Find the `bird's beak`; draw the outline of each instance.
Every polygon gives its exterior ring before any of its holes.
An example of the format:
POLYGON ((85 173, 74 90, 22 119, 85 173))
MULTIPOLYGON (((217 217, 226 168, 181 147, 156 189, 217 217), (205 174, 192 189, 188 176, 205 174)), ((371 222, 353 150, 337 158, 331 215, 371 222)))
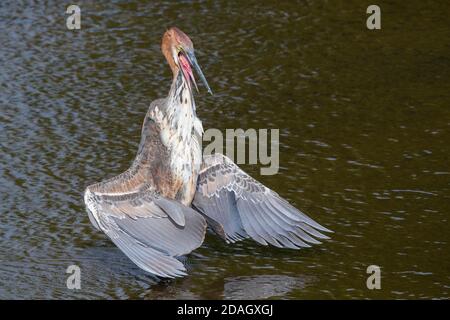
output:
MULTIPOLYGON (((207 89, 208 93, 213 94, 205 77, 198 63, 193 50, 191 48, 190 50, 186 50, 184 51, 190 65, 193 66, 201 80, 204 84, 207 89)), ((189 75, 191 78, 198 92, 198 90, 197 85, 191 71, 189 75)))

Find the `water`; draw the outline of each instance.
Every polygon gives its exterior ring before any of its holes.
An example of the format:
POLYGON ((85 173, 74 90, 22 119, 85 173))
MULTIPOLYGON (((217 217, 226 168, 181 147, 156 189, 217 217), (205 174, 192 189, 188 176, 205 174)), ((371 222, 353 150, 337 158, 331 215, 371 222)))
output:
POLYGON ((450 58, 448 4, 438 3, 377 1, 382 10, 382 31, 368 31, 365 26, 367 4, 356 1, 246 2, 244 7, 227 2, 163 3, 138 1, 132 4, 78 2, 82 12, 82 30, 70 31, 65 28, 65 5, 58 2, 32 3, 11 1, 0 3, 0 133, 0 298, 214 298, 330 299, 339 298, 449 298, 450 278, 448 217, 450 194, 450 127, 449 90, 450 58), (259 176, 259 166, 243 166, 245 170, 335 232, 322 246, 296 251, 263 247, 248 241, 229 246, 209 234, 203 246, 187 257, 189 277, 161 282, 134 266, 105 236, 90 225, 81 196, 86 185, 125 171, 135 155, 143 118, 151 100, 167 95, 171 74, 159 50, 161 34, 170 25, 177 25, 194 39, 198 59, 215 94, 209 97, 203 89, 197 98, 198 114, 206 128, 280 128, 280 174, 273 176, 259 176), (82 290, 67 290, 65 269, 73 263, 81 267, 82 290), (379 265, 382 271, 382 290, 366 289, 366 266, 379 265))

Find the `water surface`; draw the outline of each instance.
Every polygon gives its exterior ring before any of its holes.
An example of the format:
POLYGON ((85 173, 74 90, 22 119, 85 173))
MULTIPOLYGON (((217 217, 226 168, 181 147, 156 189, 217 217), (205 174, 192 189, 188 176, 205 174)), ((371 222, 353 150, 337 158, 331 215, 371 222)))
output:
POLYGON ((370 31, 365 28, 366 8, 370 4, 359 1, 247 1, 243 4, 221 1, 171 2, 78 2, 82 12, 82 29, 70 32, 65 26, 65 6, 57 1, 33 3, 11 1, 0 3, 0 298, 122 298, 143 299, 203 298, 210 299, 268 298, 272 299, 423 298, 449 298, 450 284, 449 232, 450 172, 450 101, 449 88, 450 58, 448 6, 445 2, 399 1, 377 1, 382 10, 382 30, 370 31), (172 76, 158 48, 163 31, 174 24, 189 34, 195 44, 198 59, 215 94, 209 97, 203 89, 197 97, 198 113, 205 128, 280 128, 280 172, 274 176, 260 176, 259 165, 243 165, 245 170, 334 232, 332 239, 311 249, 296 251, 259 246, 249 240, 230 246, 210 234, 202 247, 187 257, 189 277, 162 282, 137 268, 102 234, 92 227, 85 212, 82 195, 86 186, 126 170, 136 153, 142 121, 150 102, 167 94, 172 76), (366 267, 373 264, 382 268, 382 290, 369 291, 366 287, 366 267), (67 290, 65 269, 72 264, 81 266, 82 290, 67 290))

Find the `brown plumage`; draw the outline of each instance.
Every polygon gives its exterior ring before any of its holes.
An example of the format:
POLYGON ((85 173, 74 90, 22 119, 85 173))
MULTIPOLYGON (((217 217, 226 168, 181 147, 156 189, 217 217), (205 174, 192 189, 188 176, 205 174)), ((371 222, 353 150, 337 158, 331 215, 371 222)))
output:
POLYGON ((201 142, 203 131, 201 122, 197 117, 192 85, 197 86, 191 68, 194 68, 210 93, 211 91, 196 60, 192 43, 188 36, 175 27, 164 32, 161 49, 173 73, 173 81, 167 98, 152 101, 144 120, 138 152, 130 168, 120 175, 90 186, 86 189, 84 197, 89 218, 94 226, 105 233, 127 256, 142 269, 162 277, 173 277, 185 275, 185 267, 176 257, 187 254, 201 245, 204 239, 207 224, 228 243, 250 238, 262 244, 295 249, 319 242, 314 238, 328 238, 318 231, 329 231, 293 207, 278 195, 243 172, 228 158, 220 154, 202 157, 201 142))

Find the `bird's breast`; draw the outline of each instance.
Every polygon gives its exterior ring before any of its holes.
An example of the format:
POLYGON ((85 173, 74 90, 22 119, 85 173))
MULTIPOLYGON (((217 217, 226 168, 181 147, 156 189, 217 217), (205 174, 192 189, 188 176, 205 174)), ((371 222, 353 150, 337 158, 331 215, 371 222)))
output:
POLYGON ((180 121, 174 123, 170 123, 166 126, 162 128, 160 133, 162 142, 167 148, 169 156, 168 163, 170 170, 172 185, 172 189, 176 194, 176 199, 186 205, 190 205, 195 193, 198 173, 201 165, 202 157, 201 141, 202 131, 201 121, 194 114, 184 114, 182 113, 177 115, 180 121))
POLYGON ((191 137, 188 141, 181 140, 172 147, 171 154, 171 170, 174 176, 174 180, 179 186, 176 198, 185 205, 190 205, 195 193, 198 173, 201 165, 202 156, 201 145, 195 137, 191 137))

